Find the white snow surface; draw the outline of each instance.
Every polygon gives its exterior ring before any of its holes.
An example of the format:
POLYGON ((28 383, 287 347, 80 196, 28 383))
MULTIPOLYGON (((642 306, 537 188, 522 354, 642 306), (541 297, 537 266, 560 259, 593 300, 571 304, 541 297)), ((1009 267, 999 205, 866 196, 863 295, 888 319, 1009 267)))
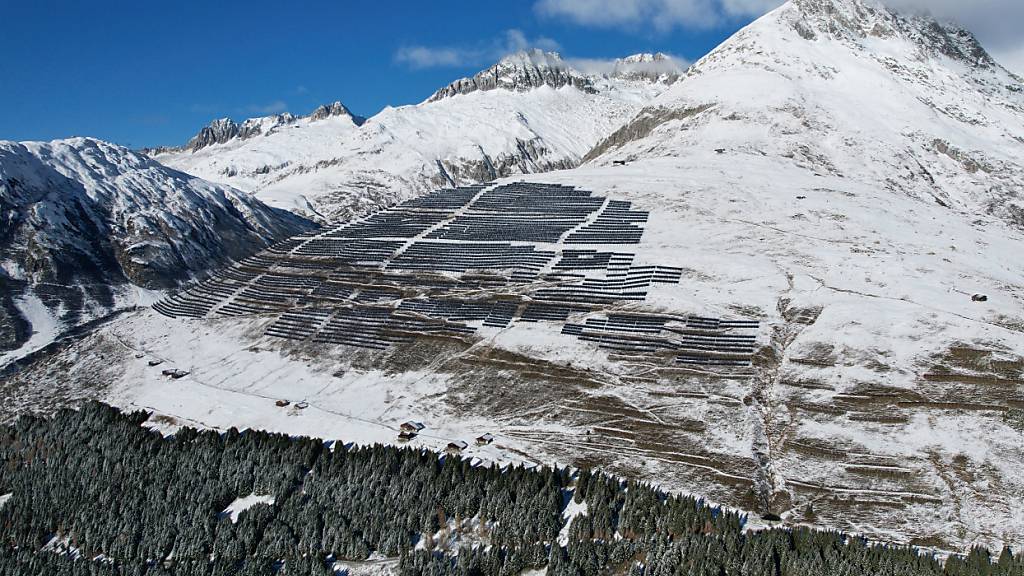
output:
POLYGON ((220 514, 230 517, 231 523, 237 523, 240 514, 258 504, 269 505, 273 505, 275 501, 274 495, 261 495, 251 494, 247 496, 237 498, 228 505, 220 514))
POLYGON ((16 305, 32 328, 32 336, 17 350, 0 354, 0 367, 4 365, 11 360, 38 350, 52 343, 59 335, 61 331, 61 322, 45 305, 39 297, 34 294, 30 293, 16 300, 16 305))
POLYGON ((586 516, 588 513, 588 505, 585 501, 577 503, 574 498, 570 498, 562 514, 563 518, 566 522, 560 531, 557 539, 559 546, 567 546, 569 539, 569 532, 575 518, 581 515, 586 516))

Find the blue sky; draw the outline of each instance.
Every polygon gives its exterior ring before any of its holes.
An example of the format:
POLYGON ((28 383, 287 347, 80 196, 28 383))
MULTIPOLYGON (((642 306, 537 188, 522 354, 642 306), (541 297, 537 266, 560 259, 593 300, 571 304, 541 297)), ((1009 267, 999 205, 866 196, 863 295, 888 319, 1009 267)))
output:
MULTIPOLYGON (((0 0, 3 23, 0 33, 0 139, 39 140, 88 135, 135 147, 182 143, 211 119, 224 116, 240 119, 284 111, 306 114, 318 104, 340 100, 357 114, 370 116, 385 106, 417 103, 455 78, 471 74, 493 63, 505 52, 528 46, 557 49, 567 58, 608 59, 639 52, 663 51, 693 61, 744 25, 783 0, 437 0, 307 0, 303 2, 273 2, 266 0, 96 0, 0 0)), ((1024 36, 1017 25, 1024 17, 1022 0, 884 0, 906 8, 930 10, 968 25, 1004 64, 1024 73, 1024 36)))
POLYGON ((611 23, 582 23, 571 14, 537 6, 531 1, 497 3, 468 1, 416 2, 351 1, 286 3, 252 0, 241 2, 202 1, 164 2, 111 0, 96 2, 37 0, 0 0, 5 25, 0 36, 0 76, 4 79, 0 97, 0 139, 43 140, 80 135, 93 136, 134 147, 181 143, 212 118, 226 116, 238 119, 281 111, 305 114, 319 104, 339 99, 358 114, 371 115, 385 106, 419 102, 450 81, 488 66, 504 51, 526 44, 554 47, 571 57, 608 58, 644 51, 664 51, 692 59, 701 56, 751 18, 739 17, 691 27, 660 27, 643 20, 611 23), (427 54, 427 60, 408 57, 427 54))

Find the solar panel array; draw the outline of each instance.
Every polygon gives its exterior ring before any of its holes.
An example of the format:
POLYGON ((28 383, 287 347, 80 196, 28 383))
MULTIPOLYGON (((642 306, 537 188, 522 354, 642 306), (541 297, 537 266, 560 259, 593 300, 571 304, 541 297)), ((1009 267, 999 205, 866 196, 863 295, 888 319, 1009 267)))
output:
POLYGON ((655 284, 679 284, 683 269, 636 263, 637 256, 622 247, 640 242, 648 215, 625 201, 611 200, 568 186, 517 182, 499 186, 470 186, 436 191, 371 216, 278 243, 199 284, 161 300, 153 308, 166 316, 196 318, 268 314, 274 318, 265 334, 284 339, 380 350, 426 337, 465 338, 486 327, 504 329, 518 323, 561 323, 563 333, 617 354, 663 356, 676 365, 749 366, 755 346, 757 322, 689 316, 614 313, 622 304, 643 302, 655 284))

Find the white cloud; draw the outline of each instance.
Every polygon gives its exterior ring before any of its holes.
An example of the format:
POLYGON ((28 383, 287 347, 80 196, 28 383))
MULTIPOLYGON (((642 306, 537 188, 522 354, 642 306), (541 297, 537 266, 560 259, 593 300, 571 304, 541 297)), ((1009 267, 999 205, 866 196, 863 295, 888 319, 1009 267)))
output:
POLYGON ((544 37, 540 37, 532 39, 528 39, 523 32, 517 29, 506 30, 504 42, 498 46, 498 57, 512 53, 535 48, 547 51, 557 51, 560 47, 558 43, 552 39, 544 37))
POLYGON ((758 16, 781 4, 781 0, 538 0, 535 4, 535 10, 542 16, 564 19, 583 26, 606 27, 618 27, 623 26, 632 28, 651 27, 663 32, 676 28, 710 28, 734 19, 758 16))
POLYGON ((766 13, 782 4, 782 0, 721 0, 722 9, 724 13, 730 16, 741 17, 755 17, 766 13))
POLYGON ((898 9, 911 10, 931 14, 941 19, 952 21, 973 32, 985 48, 989 50, 998 61, 1018 74, 1024 73, 1024 38, 1019 24, 1024 21, 1024 3, 1020 0, 973 0, 969 2, 962 0, 887 0, 887 4, 898 9))
POLYGON ((402 63, 414 68, 448 67, 463 66, 467 60, 476 58, 464 50, 449 48, 434 48, 422 46, 401 47, 396 53, 394 58, 396 62, 402 63))
POLYGON ((442 47, 408 46, 400 48, 394 55, 395 62, 417 69, 439 67, 459 67, 489 64, 508 54, 532 48, 537 48, 548 51, 558 50, 559 44, 552 39, 544 37, 529 38, 519 29, 509 29, 499 38, 487 43, 470 46, 446 46, 442 47))
POLYGON ((683 57, 668 55, 669 59, 650 62, 642 62, 620 63, 615 59, 573 58, 566 58, 567 63, 575 69, 586 74, 609 74, 616 71, 617 64, 620 71, 662 74, 680 74, 686 71, 691 62, 683 57))
POLYGON ((993 57, 1001 64, 1012 72, 1024 78, 1024 44, 1014 48, 1003 50, 997 50, 993 52, 993 57))

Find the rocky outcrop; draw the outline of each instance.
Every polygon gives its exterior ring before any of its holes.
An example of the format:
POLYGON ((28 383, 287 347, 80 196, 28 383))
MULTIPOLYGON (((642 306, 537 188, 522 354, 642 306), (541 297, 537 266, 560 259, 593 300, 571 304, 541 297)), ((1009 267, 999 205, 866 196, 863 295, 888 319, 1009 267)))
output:
POLYGON ((297 118, 288 113, 265 117, 249 119, 239 124, 228 118, 223 118, 215 120, 205 127, 187 143, 186 148, 193 152, 212 145, 225 143, 232 140, 238 139, 242 140, 262 135, 282 126, 294 123, 297 118))
POLYGON ((462 78, 437 91, 427 101, 435 101, 460 94, 498 89, 504 89, 514 91, 527 91, 543 86, 558 88, 565 86, 571 86, 589 93, 596 92, 591 79, 573 69, 563 61, 559 54, 535 49, 510 55, 503 58, 495 65, 468 78, 462 78))
POLYGON ((317 107, 312 113, 305 117, 308 121, 317 121, 336 116, 350 116, 357 125, 364 123, 365 119, 361 117, 353 115, 339 100, 334 102, 317 107))
POLYGON ((785 15, 791 25, 804 39, 815 40, 820 35, 838 39, 859 40, 871 37, 888 38, 900 36, 909 40, 925 55, 931 56, 940 55, 977 67, 990 67, 997 64, 970 31, 945 23, 941 23, 929 16, 897 11, 872 0, 793 0, 792 9, 785 15))
POLYGON ((670 84, 675 82, 682 77, 686 68, 670 56, 660 53, 645 53, 637 54, 615 60, 610 76, 621 79, 641 81, 659 82, 670 84))
POLYGON ((293 125, 301 121, 316 122, 332 117, 347 116, 357 125, 362 124, 366 119, 355 115, 338 100, 332 103, 319 106, 310 114, 303 116, 296 116, 288 112, 264 117, 251 118, 239 123, 229 118, 216 119, 203 128, 182 147, 157 147, 144 149, 140 151, 148 156, 184 151, 195 152, 210 146, 226 143, 235 140, 242 140, 269 134, 285 126, 293 125))
POLYGON ((186 145, 187 148, 194 151, 211 145, 224 143, 239 136, 239 125, 229 118, 221 118, 213 121, 208 125, 202 128, 186 145))
POLYGON ((690 108, 647 108, 643 110, 632 120, 617 130, 590 150, 583 158, 583 163, 592 160, 604 154, 613 149, 618 148, 628 143, 645 138, 659 126, 674 120, 688 120, 714 107, 711 103, 690 108))
POLYGON ((479 158, 466 158, 456 161, 438 160, 438 176, 430 181, 435 185, 451 185, 455 186, 487 182, 496 179, 518 174, 538 173, 573 168, 579 165, 579 158, 554 157, 540 138, 530 140, 516 139, 513 151, 494 156, 489 155, 481 148, 479 158))
POLYGON ((670 56, 662 53, 642 53, 614 60, 610 65, 603 61, 594 66, 583 65, 583 71, 577 69, 562 59, 558 53, 534 49, 506 56, 493 66, 470 77, 460 79, 437 91, 427 101, 432 102, 460 94, 499 89, 515 91, 527 91, 543 86, 556 88, 571 86, 589 93, 599 93, 601 78, 672 84, 685 73, 685 68, 670 56))

